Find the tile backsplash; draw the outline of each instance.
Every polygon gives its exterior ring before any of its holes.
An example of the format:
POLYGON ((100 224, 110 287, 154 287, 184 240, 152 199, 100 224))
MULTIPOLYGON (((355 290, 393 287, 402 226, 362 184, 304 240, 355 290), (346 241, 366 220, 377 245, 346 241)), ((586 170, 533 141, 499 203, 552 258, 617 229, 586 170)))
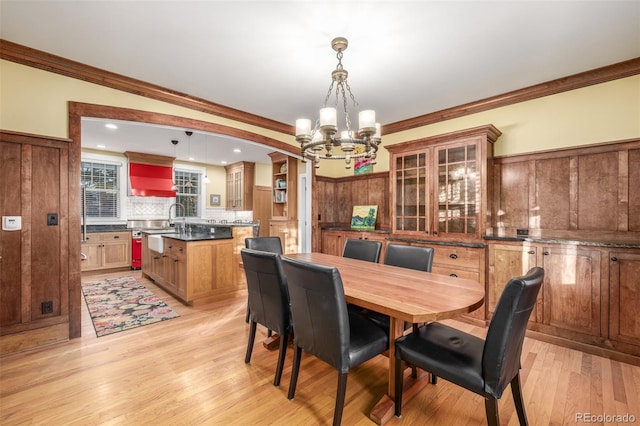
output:
MULTIPOLYGON (((168 208, 175 202, 175 198, 153 197, 136 197, 132 196, 127 198, 127 220, 143 220, 168 219, 168 208)), ((244 220, 248 221, 253 219, 253 211, 228 211, 221 207, 214 208, 206 208, 204 214, 204 219, 225 220, 231 222, 237 220, 244 220)), ((176 213, 172 211, 172 216, 176 213)))

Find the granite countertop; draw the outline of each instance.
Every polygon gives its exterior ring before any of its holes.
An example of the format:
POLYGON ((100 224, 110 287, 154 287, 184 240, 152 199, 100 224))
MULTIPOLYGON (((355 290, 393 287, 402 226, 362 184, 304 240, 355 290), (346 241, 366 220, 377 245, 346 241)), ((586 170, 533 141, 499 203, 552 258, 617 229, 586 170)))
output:
POLYGON ((494 236, 485 236, 484 239, 490 241, 524 242, 556 244, 564 244, 586 246, 612 248, 630 248, 635 249, 640 248, 640 242, 636 243, 628 242, 619 242, 601 241, 557 238, 547 237, 542 237, 536 238, 532 237, 494 236))
POLYGON ((163 237, 187 242, 200 241, 214 240, 231 239, 234 237, 230 235, 201 234, 190 234, 168 233, 165 234, 161 234, 163 237))
POLYGON ((130 231, 125 224, 116 224, 114 225, 87 225, 87 233, 104 232, 119 232, 130 231))

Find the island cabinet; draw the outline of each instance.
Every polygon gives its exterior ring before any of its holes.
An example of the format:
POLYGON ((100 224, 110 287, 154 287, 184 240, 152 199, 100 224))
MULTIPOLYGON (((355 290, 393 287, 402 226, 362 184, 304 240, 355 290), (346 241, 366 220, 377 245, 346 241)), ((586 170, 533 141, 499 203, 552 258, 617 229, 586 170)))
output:
POLYGON ((171 238, 164 237, 163 252, 159 253, 149 249, 143 236, 144 245, 142 273, 152 279, 159 286, 187 304, 207 303, 242 288, 236 283, 232 260, 234 256, 235 242, 231 239, 183 241, 171 238))
POLYGON ((487 304, 488 316, 492 316, 501 293, 510 278, 522 275, 532 267, 539 266, 545 270, 545 278, 528 328, 545 336, 594 346, 640 357, 640 325, 637 319, 640 312, 640 283, 636 277, 640 276, 640 250, 614 249, 589 245, 536 243, 529 242, 517 243, 501 243, 489 244, 487 304))
POLYGON ((81 263, 81 271, 87 271, 102 270, 116 268, 131 267, 131 232, 124 232, 97 232, 87 234, 86 241, 82 243, 81 247, 82 253, 86 254, 86 260, 81 263))

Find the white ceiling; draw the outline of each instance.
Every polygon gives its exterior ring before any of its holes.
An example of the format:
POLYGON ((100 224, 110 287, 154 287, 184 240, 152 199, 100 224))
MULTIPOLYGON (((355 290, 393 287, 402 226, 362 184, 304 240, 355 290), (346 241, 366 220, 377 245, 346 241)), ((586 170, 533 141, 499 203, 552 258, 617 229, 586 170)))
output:
MULTIPOLYGON (((303 116, 314 119, 324 100, 337 59, 329 44, 336 35, 348 38, 350 47, 344 52, 343 65, 349 72, 349 83, 362 109, 376 109, 378 121, 387 124, 470 102, 640 56, 640 1, 416 1, 142 1, 52 0, 44 1, 0 0, 0 35, 3 39, 288 124, 303 116)), ((174 155, 170 139, 187 140, 183 137, 155 134, 152 140, 139 133, 129 138, 123 128, 116 140, 111 133, 109 150, 138 150, 129 146, 135 139, 167 155, 174 155)), ((95 145, 99 138, 97 122, 83 130, 83 144, 95 145)), ((215 151, 217 161, 232 154, 215 151)), ((195 150, 195 139, 206 136, 193 134, 191 150, 195 150)), ((224 149, 235 144, 225 142, 224 149)))

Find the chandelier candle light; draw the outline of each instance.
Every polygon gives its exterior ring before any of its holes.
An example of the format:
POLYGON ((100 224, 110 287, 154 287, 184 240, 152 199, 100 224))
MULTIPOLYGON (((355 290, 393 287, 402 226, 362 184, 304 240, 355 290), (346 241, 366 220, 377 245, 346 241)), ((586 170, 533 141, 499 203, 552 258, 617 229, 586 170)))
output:
POLYGON ((347 81, 349 73, 343 67, 342 62, 343 52, 348 46, 347 38, 337 37, 330 42, 332 47, 337 53, 338 65, 332 73, 332 81, 326 96, 317 121, 313 129, 311 127, 311 120, 304 118, 296 119, 296 141, 300 144, 303 157, 314 161, 315 167, 319 167, 320 159, 344 160, 346 169, 351 168, 351 160, 363 158, 369 160, 369 164, 375 164, 378 147, 381 143, 381 135, 380 124, 375 121, 375 110, 364 110, 359 112, 359 129, 357 135, 351 128, 351 121, 349 116, 347 92, 356 110, 359 105, 354 96, 347 81), (344 114, 346 129, 338 133, 337 120, 337 107, 341 100, 344 114), (335 107, 327 107, 327 104, 335 88, 335 107), (339 148, 343 155, 334 155, 333 147, 339 148), (364 149, 356 149, 357 145, 361 145, 364 149))

